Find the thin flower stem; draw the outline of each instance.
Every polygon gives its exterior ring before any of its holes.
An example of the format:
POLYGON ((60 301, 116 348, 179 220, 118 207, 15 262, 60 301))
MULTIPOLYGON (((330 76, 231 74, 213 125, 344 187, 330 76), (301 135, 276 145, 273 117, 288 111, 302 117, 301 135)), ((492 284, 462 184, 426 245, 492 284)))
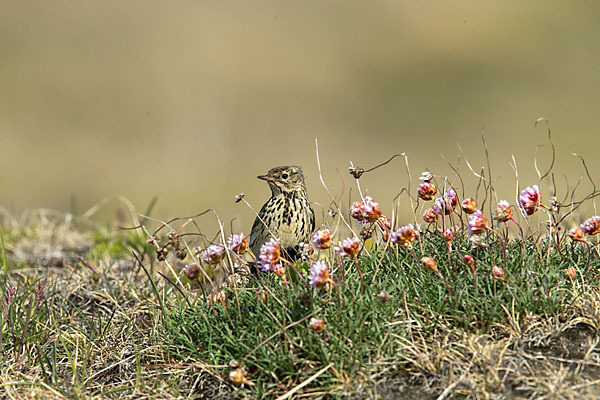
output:
POLYGON ((586 240, 582 241, 586 244, 588 252, 588 256, 586 266, 584 273, 587 274, 590 268, 591 264, 591 244, 586 240))
POLYGON ((443 281, 445 285, 450 296, 451 301, 453 309, 454 308, 456 308, 454 300, 454 296, 452 291, 445 276, 441 274, 442 273, 438 271, 437 273, 438 275, 443 281))
POLYGON ((359 266, 358 259, 356 255, 354 255, 354 259, 356 268, 358 272, 360 280, 360 290, 361 296, 363 293, 363 286, 364 286, 362 273, 359 266))
POLYGON ((293 263, 283 258, 281 258, 282 261, 291 267, 293 271, 297 274, 300 279, 308 289, 310 286, 306 281, 304 278, 295 267, 293 263))
POLYGON ((487 226, 487 230, 493 233, 500 241, 502 245, 503 250, 503 254, 505 269, 507 266, 507 253, 506 244, 504 240, 501 235, 491 228, 487 226))

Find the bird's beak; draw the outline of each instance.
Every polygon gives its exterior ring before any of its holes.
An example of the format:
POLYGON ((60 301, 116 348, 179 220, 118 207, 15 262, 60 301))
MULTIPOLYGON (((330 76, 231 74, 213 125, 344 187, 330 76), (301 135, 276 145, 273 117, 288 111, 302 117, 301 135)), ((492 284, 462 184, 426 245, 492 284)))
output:
POLYGON ((268 175, 260 175, 256 178, 269 182, 273 182, 275 180, 272 176, 268 175))

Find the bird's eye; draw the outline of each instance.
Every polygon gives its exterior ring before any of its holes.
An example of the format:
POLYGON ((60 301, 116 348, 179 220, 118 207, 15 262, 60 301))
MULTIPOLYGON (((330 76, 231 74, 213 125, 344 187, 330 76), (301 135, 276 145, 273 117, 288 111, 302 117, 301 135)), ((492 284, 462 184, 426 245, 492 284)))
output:
POLYGON ((283 179, 287 179, 288 177, 288 175, 289 174, 285 173, 281 175, 282 180, 283 179))

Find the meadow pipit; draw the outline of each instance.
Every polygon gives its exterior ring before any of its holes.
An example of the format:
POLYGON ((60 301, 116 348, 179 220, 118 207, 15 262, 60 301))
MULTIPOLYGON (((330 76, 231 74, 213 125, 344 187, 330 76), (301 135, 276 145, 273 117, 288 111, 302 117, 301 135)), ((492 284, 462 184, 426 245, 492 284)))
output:
POLYGON ((271 169, 266 175, 257 176, 258 178, 267 181, 272 193, 271 197, 262 207, 252 227, 250 242, 250 249, 258 257, 262 245, 272 238, 279 238, 284 257, 296 258, 299 243, 307 241, 315 226, 315 219, 313 210, 308 201, 302 168, 298 166, 282 166, 271 169))

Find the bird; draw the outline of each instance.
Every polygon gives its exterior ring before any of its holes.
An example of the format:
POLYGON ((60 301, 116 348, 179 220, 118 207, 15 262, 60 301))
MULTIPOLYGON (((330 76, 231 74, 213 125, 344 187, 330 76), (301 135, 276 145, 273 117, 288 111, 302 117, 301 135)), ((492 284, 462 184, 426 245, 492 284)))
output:
POLYGON ((273 238, 279 238, 283 256, 287 256, 291 259, 295 259, 298 255, 298 245, 302 242, 307 242, 315 227, 315 215, 308 199, 302 167, 293 166, 281 166, 270 169, 265 175, 260 175, 256 177, 267 182, 271 190, 271 196, 260 210, 254 222, 251 232, 249 245, 252 252, 258 257, 262 245, 273 238))

